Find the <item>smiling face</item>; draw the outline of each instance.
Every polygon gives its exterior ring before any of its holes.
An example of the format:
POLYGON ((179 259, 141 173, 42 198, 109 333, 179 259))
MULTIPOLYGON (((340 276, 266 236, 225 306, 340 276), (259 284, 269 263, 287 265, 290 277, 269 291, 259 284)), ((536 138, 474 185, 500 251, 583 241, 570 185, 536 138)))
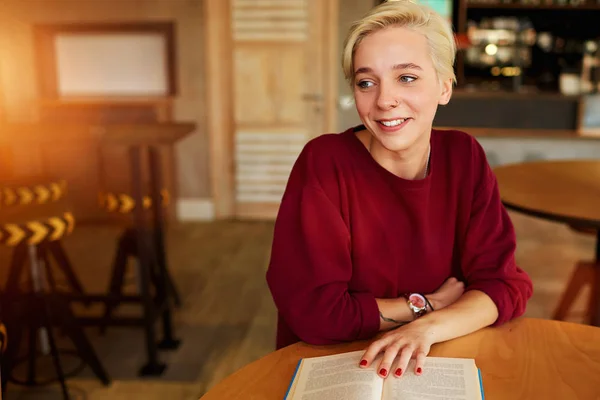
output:
POLYGON ((440 82, 429 53, 427 38, 422 34, 410 29, 401 27, 387 27, 365 37, 356 50, 353 62, 355 70, 354 94, 357 111, 364 125, 384 148, 393 152, 401 152, 410 148, 414 145, 420 143, 426 146, 429 140, 433 120, 438 104, 447 104, 451 95, 453 81, 449 78, 440 82))

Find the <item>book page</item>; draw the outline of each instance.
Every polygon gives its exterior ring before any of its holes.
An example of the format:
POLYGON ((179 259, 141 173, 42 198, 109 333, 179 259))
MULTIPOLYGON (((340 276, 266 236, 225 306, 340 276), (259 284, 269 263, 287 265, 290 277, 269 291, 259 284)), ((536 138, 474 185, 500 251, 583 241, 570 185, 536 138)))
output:
POLYGON ((383 379, 377 375, 373 368, 359 368, 359 363, 364 351, 359 351, 323 357, 307 358, 303 360, 289 396, 291 400, 381 400, 383 385, 383 379))
POLYGON ((425 362, 422 375, 418 376, 414 373, 415 361, 411 360, 408 365, 407 370, 401 378, 388 377, 384 385, 383 400, 481 400, 481 393, 477 368, 473 359, 428 357, 425 362))

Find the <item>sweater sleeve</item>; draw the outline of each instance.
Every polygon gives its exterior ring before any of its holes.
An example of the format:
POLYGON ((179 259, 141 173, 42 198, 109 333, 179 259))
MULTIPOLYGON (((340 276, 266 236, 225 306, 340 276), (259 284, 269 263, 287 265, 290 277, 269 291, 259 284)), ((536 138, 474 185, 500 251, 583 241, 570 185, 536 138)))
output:
MULTIPOLYGON (((317 179, 306 148, 294 166, 276 219, 270 263, 267 273, 267 281, 280 316, 302 341, 316 345, 322 345, 370 338, 379 331, 379 312, 374 296, 367 292, 349 292, 348 283, 352 275, 351 244, 349 232, 339 209, 326 194, 321 185, 326 172, 317 179)), ((337 184, 329 179, 324 179, 330 184, 337 184)))
POLYGON ((471 212, 462 254, 462 267, 466 282, 466 290, 479 290, 487 294, 494 302, 498 309, 498 318, 493 325, 500 325, 523 314, 526 308, 526 304, 532 293, 532 282, 526 273, 515 264, 516 237, 513 226, 509 216, 501 201, 496 179, 481 150, 480 166, 482 165, 483 174, 473 197, 471 212))

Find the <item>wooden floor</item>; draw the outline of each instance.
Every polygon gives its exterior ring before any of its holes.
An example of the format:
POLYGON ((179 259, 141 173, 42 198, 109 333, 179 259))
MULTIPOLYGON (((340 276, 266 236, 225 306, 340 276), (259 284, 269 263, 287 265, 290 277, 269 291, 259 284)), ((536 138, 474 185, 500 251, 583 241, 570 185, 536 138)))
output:
MULTIPOLYGON (((95 328, 86 331, 113 381, 111 387, 102 387, 87 369, 68 381, 73 399, 197 399, 219 381, 244 365, 274 350, 275 312, 265 280, 273 227, 270 222, 216 222, 177 225, 170 228, 168 236, 168 253, 171 269, 184 301, 182 308, 176 312, 175 321, 177 336, 184 342, 177 351, 161 354, 169 366, 163 377, 152 379, 139 379, 136 371, 144 363, 143 332, 134 328, 112 328, 102 337, 95 328)), ((573 232, 564 226, 512 213, 518 237, 518 262, 533 278, 536 293, 528 306, 527 316, 545 318, 550 316, 574 264, 578 259, 590 259, 593 255, 594 238, 573 232)), ((117 229, 109 226, 77 227, 74 235, 66 240, 65 246, 87 290, 93 292, 103 292, 108 285, 109 271, 117 229)), ((6 399, 61 399, 60 393, 55 386, 33 389, 10 385, 6 399)), ((0 250, 0 272, 6 270, 8 255, 5 248, 0 250)), ((73 366, 73 360, 64 359, 67 369, 73 366)), ((584 304, 583 296, 575 308, 581 310, 584 304)), ((575 312, 572 321, 579 321, 582 317, 575 312)))

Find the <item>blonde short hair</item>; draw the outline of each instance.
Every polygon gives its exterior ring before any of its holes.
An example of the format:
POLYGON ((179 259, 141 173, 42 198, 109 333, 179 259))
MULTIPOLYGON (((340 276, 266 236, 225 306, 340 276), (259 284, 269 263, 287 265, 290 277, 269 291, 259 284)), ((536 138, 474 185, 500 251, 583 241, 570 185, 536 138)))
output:
POLYGON ((354 55, 361 41, 367 36, 377 31, 390 26, 396 26, 408 28, 425 35, 429 45, 431 59, 440 81, 451 78, 456 83, 456 78, 453 68, 456 51, 456 46, 453 32, 449 22, 429 7, 409 0, 390 0, 372 9, 360 20, 352 24, 345 41, 342 57, 342 66, 345 77, 351 85, 354 80, 354 55))

